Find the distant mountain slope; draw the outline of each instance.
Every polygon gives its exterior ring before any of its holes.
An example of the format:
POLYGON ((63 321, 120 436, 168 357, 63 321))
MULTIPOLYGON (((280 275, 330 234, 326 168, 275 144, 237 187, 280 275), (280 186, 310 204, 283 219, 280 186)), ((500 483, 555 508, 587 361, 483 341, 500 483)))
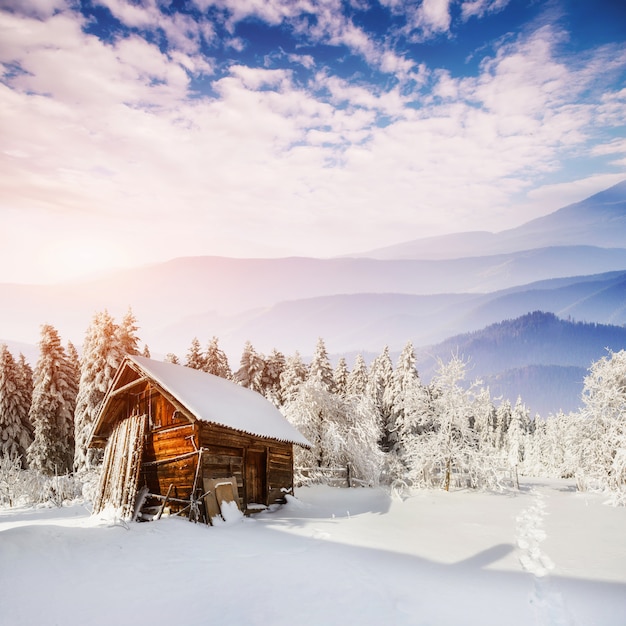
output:
POLYGON ((386 345, 396 352, 410 339, 415 346, 435 344, 453 335, 479 329, 502 320, 515 318, 536 310, 552 312, 563 317, 571 316, 575 320, 619 325, 626 324, 626 271, 573 279, 553 281, 556 288, 550 289, 551 281, 544 281, 519 288, 486 294, 447 294, 424 296, 397 294, 359 294, 330 296, 282 302, 272 306, 251 310, 236 316, 219 316, 214 313, 200 314, 163 326, 158 333, 161 340, 171 346, 188 346, 191 336, 190 329, 213 329, 228 352, 238 356, 245 341, 250 339, 258 350, 267 352, 276 347, 288 353, 298 350, 304 354, 313 348, 318 337, 323 337, 329 349, 336 353, 378 352, 386 345))
MULTIPOLYGON (((550 278, 602 272, 626 268, 626 249, 607 250, 589 247, 549 248, 499 256, 439 261, 381 261, 369 259, 230 259, 211 257, 187 258, 112 274, 105 278, 60 286, 0 285, 0 333, 8 339, 36 343, 41 323, 55 324, 63 337, 81 345, 85 330, 94 312, 107 308, 114 316, 121 316, 130 305, 141 324, 143 338, 157 351, 178 351, 182 346, 165 343, 161 329, 186 326, 185 348, 192 337, 219 334, 222 325, 241 327, 242 320, 258 318, 258 311, 267 311, 283 302, 299 300, 307 301, 293 308, 293 316, 316 321, 305 313, 313 298, 365 294, 394 294, 420 296, 454 294, 481 294, 550 278)), ((480 308, 482 300, 473 302, 474 317, 470 319, 467 307, 455 312, 456 303, 450 310, 450 327, 447 332, 440 322, 447 318, 444 312, 434 319, 428 310, 415 321, 432 326, 434 335, 441 337, 437 331, 452 333, 476 328, 494 320, 480 308)), ((516 309, 520 314, 528 311, 518 297, 511 295, 510 302, 503 301, 501 305, 504 310, 516 309)), ((281 325, 273 336, 273 345, 280 346, 289 326, 281 325)), ((395 324, 402 330, 411 324, 411 312, 404 312, 395 324)), ((373 336, 386 332, 386 327, 374 328, 379 321, 371 316, 369 322, 373 336)), ((248 338, 253 341, 259 336, 258 326, 250 328, 248 338)), ((335 321, 340 324, 341 308, 333 302, 335 321)), ((286 315, 285 311, 277 310, 272 315, 286 315)), ((323 333, 324 328, 319 326, 316 336, 323 333)), ((469 302, 472 298, 467 295, 461 298, 469 302)))
POLYGON ((626 180, 612 187, 575 204, 569 205, 543 217, 528 222, 518 227, 497 233, 482 231, 459 233, 410 241, 350 256, 383 259, 436 259, 470 257, 500 254, 545 247, 587 245, 608 248, 626 248, 626 180))
POLYGON ((501 394, 514 402, 518 395, 535 411, 556 413, 559 409, 572 410, 578 406, 584 377, 591 364, 607 354, 607 347, 615 352, 626 348, 626 327, 566 321, 550 313, 536 311, 518 318, 493 324, 481 330, 452 337, 439 344, 418 350, 417 359, 419 371, 425 380, 430 380, 437 367, 437 359, 448 360, 453 353, 470 360, 470 379, 481 378, 486 382, 494 385, 493 394, 501 394))
POLYGON ((582 405, 581 399, 585 376, 589 373, 587 368, 572 366, 561 366, 532 365, 521 368, 516 368, 482 378, 483 384, 489 387, 490 393, 493 398, 508 398, 513 405, 520 397, 534 417, 536 413, 545 418, 550 414, 555 414, 560 410, 566 413, 578 410, 582 405))

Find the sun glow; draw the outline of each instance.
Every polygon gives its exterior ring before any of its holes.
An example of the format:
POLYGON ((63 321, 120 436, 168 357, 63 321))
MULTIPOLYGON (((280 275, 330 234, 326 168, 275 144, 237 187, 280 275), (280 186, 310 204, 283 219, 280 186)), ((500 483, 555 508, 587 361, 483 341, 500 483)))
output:
POLYGON ((50 283, 67 281, 85 277, 92 277, 103 272, 118 269, 128 264, 129 260, 125 252, 115 245, 104 241, 68 241, 46 247, 42 250, 40 270, 43 279, 50 283))

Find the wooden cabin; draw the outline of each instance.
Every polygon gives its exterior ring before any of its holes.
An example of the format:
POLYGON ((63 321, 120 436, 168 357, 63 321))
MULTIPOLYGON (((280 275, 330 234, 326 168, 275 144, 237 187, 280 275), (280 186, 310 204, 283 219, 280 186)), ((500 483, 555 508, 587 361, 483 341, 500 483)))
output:
POLYGON ((108 506, 115 507, 124 519, 137 519, 141 509, 151 505, 161 512, 166 508, 208 521, 220 514, 225 502, 232 501, 246 514, 284 500, 285 494, 293 492, 293 445, 310 447, 309 443, 268 400, 259 394, 225 379, 190 368, 137 356, 127 356, 121 365, 104 399, 89 440, 89 447, 105 447, 102 476, 94 508, 96 514, 108 506))

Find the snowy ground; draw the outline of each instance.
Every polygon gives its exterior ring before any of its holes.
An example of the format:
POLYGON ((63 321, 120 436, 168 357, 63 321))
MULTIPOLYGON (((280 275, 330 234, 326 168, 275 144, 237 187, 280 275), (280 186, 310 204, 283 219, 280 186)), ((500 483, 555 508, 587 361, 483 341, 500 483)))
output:
POLYGON ((384 490, 315 488, 298 489, 297 499, 273 511, 213 527, 192 524, 180 518, 164 518, 158 522, 123 525, 92 518, 84 506, 49 509, 0 510, 0 624, 8 626, 58 625, 72 626, 144 624, 279 625, 376 625, 621 626, 626 624, 626 509, 602 505, 603 497, 577 493, 568 481, 525 481, 519 493, 502 495, 466 492, 419 492, 405 499, 391 498, 384 490))

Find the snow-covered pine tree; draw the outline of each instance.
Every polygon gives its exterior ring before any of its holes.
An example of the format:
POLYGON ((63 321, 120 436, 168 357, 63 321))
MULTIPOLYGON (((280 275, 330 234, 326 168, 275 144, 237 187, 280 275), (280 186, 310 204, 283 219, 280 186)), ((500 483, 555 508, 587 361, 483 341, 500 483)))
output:
POLYGON ((346 397, 347 390, 348 370, 345 357, 341 356, 338 361, 333 373, 333 380, 335 392, 342 396, 346 397))
POLYGON ((359 396, 364 396, 367 394, 368 384, 368 376, 367 367, 364 359, 361 354, 357 354, 353 368, 349 373, 346 382, 346 392, 348 395, 359 396))
MULTIPOLYGON (((34 436, 34 429, 32 424, 28 415, 32 403, 33 387, 33 369, 25 358, 24 354, 20 353, 16 364, 20 387, 24 396, 24 404, 26 408, 25 426, 29 432, 31 441, 34 436)), ((26 455, 23 460, 26 464, 26 455)))
POLYGON ((180 360, 176 354, 171 352, 169 352, 165 355, 164 360, 164 362, 166 362, 174 364, 180 364, 180 360))
POLYGON ((240 367, 234 374, 233 378, 237 383, 260 393, 263 391, 263 375, 265 368, 265 359, 255 351, 250 341, 246 341, 240 361, 240 367))
MULTIPOLYGON (((394 417, 393 426, 393 446, 386 455, 385 472, 385 481, 392 483, 397 480, 404 482, 407 477, 415 487, 431 487, 432 461, 427 444, 436 432, 437 426, 431 390, 422 384, 418 377, 407 376, 403 390, 397 383, 395 387, 399 393, 398 397, 386 394, 393 410, 388 413, 394 417)), ((393 382, 387 389, 394 389, 393 382)))
MULTIPOLYGON (((20 352, 17 362, 17 367, 18 369, 21 386, 26 396, 29 408, 32 400, 33 384, 33 369, 27 361, 24 355, 20 352)), ((32 426, 29 421, 29 426, 32 435, 32 426)))
POLYGON ((493 454, 495 450, 494 426, 497 422, 497 410, 492 401, 490 395, 488 388, 484 388, 479 393, 476 399, 477 407, 473 413, 473 427, 475 431, 479 448, 483 454, 493 454))
POLYGON ((26 466, 26 452, 32 441, 31 432, 28 419, 30 404, 29 391, 24 389, 19 368, 8 348, 5 344, 0 344, 0 457, 7 457, 12 460, 20 459, 22 466, 26 466))
POLYGON ((386 387, 385 392, 384 403, 392 409, 387 422, 383 424, 382 433, 382 449, 386 452, 400 452, 399 448, 401 444, 398 439, 398 425, 405 421, 406 394, 412 393, 421 386, 416 366, 416 359, 412 342, 408 341, 400 355, 391 380, 391 384, 386 387))
POLYGON ((147 344, 144 344, 143 350, 142 350, 141 354, 142 356, 147 358, 151 358, 151 354, 149 348, 147 344))
POLYGON ((519 396, 514 407, 513 407, 510 424, 506 434, 505 443, 509 463, 511 467, 516 468, 524 463, 525 442, 529 423, 530 423, 529 412, 519 396))
POLYGON ((269 356, 265 360, 265 369, 263 373, 263 392, 266 398, 272 402, 276 407, 281 406, 283 401, 281 395, 281 377, 286 367, 286 360, 284 354, 274 348, 269 356))
POLYGON ((232 379, 232 374, 226 353, 220 348, 218 338, 213 336, 208 345, 205 355, 205 364, 204 371, 211 374, 227 379, 232 379))
POLYGON ((389 449, 389 425, 391 421, 393 410, 393 398, 391 393, 387 391, 391 386, 393 379, 393 366, 390 355, 388 346, 385 346, 382 353, 374 359, 370 367, 367 393, 371 400, 379 417, 381 437, 379 444, 380 448, 386 453, 389 449))
POLYGON ((47 324, 42 326, 41 339, 39 344, 40 355, 36 365, 33 377, 34 386, 29 418, 34 428, 34 439, 27 452, 29 467, 47 474, 64 474, 72 470, 74 451, 74 412, 77 392, 68 360, 57 331, 53 326, 47 324))
POLYGON ((197 337, 193 337, 191 344, 186 356, 185 366, 191 368, 199 370, 205 370, 206 366, 206 359, 201 349, 200 343, 197 337))
POLYGON ((122 342, 122 334, 107 310, 95 314, 87 330, 84 343, 74 423, 75 427, 75 437, 74 472, 79 473, 90 470, 98 461, 100 455, 95 451, 88 450, 87 443, 98 411, 106 393, 125 355, 125 348, 130 345, 127 340, 125 347, 122 342))
POLYGON ((507 399, 500 404, 496 411, 496 417, 494 433, 494 447, 498 450, 504 450, 506 446, 506 436, 512 417, 513 410, 510 401, 507 399))
POLYGON ((282 405, 286 404, 295 400, 299 392, 301 386, 308 376, 308 371, 307 367, 303 362, 299 352, 296 351, 293 355, 288 358, 283 372, 280 377, 280 396, 282 405))
POLYGON ((68 341, 67 344, 67 350, 66 350, 68 361, 74 373, 74 378, 78 387, 80 376, 80 358, 77 349, 71 341, 68 341))
POLYGON ((139 340, 137 336, 137 332, 139 329, 136 318, 133 312, 130 306, 118 327, 119 342, 125 355, 139 355, 139 340))
POLYGON ((334 392, 334 386, 333 371, 325 344, 321 336, 317 342, 315 351, 309 369, 309 380, 316 380, 322 385, 328 389, 331 393, 334 392))

